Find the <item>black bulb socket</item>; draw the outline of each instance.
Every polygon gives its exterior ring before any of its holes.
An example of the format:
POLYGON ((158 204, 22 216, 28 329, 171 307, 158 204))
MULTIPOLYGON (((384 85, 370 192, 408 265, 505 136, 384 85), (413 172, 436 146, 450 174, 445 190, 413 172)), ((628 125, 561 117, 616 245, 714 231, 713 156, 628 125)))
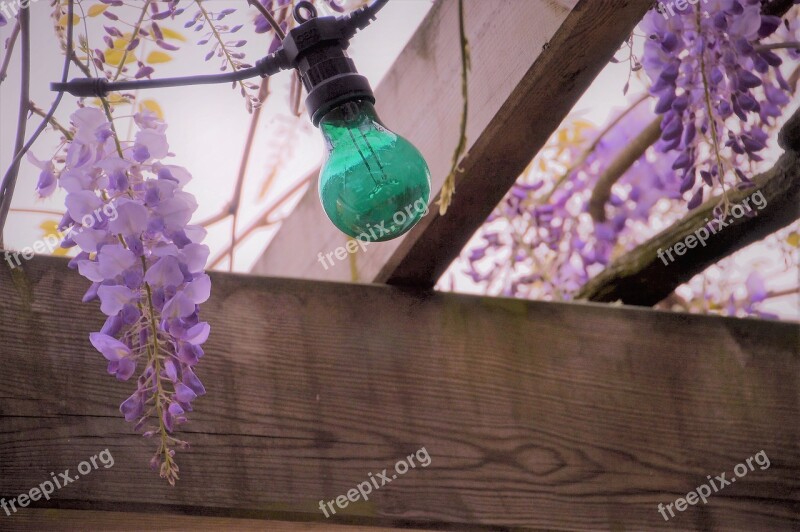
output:
POLYGON ((318 126, 322 118, 331 110, 347 102, 358 100, 365 100, 375 104, 374 94, 367 79, 358 73, 352 60, 345 52, 349 46, 348 28, 341 19, 334 17, 316 17, 307 20, 291 30, 283 41, 283 49, 286 59, 292 67, 298 70, 302 82, 308 93, 306 105, 313 124, 318 126))

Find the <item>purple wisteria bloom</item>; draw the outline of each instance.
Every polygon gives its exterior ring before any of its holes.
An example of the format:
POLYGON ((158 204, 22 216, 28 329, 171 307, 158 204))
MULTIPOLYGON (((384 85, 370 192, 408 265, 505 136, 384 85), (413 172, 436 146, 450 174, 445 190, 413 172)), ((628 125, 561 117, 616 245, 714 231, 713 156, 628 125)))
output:
MULTIPOLYGON (((210 297, 211 280, 203 271, 210 251, 202 242, 205 230, 188 225, 198 203, 182 189, 192 176, 183 168, 161 162, 170 155, 163 122, 147 111, 134 117, 138 128, 134 142, 120 152, 103 111, 86 106, 70 117, 76 132, 67 149, 66 163, 57 180, 67 192, 64 227, 72 227, 62 246, 77 246, 81 252, 69 263, 92 283, 83 300, 97 299, 107 319, 101 331, 90 334, 90 342, 106 359, 109 373, 126 382, 139 370, 136 391, 119 406, 123 416, 159 442, 152 463, 172 485, 178 477, 178 468, 174 460, 175 448, 189 445, 172 435, 176 427, 186 421, 194 399, 206 392, 193 369, 203 354, 201 345, 208 339, 210 327, 199 319, 199 306, 210 297)), ((39 194, 52 193, 50 178, 41 177, 39 194)), ((44 173, 55 175, 51 164, 32 160, 44 173)))
POLYGON ((759 46, 782 27, 782 41, 798 41, 798 23, 784 25, 779 17, 763 15, 761 0, 708 0, 668 17, 654 10, 646 15, 641 27, 648 37, 641 63, 652 82, 650 91, 657 99, 656 112, 663 115, 660 152, 674 155, 671 161, 681 180, 680 192, 688 194, 690 209, 702 203, 705 188, 726 184, 726 179, 744 181, 737 169, 762 160, 760 152, 767 147, 768 131, 789 101, 790 87, 779 68, 783 62, 778 52, 759 46))

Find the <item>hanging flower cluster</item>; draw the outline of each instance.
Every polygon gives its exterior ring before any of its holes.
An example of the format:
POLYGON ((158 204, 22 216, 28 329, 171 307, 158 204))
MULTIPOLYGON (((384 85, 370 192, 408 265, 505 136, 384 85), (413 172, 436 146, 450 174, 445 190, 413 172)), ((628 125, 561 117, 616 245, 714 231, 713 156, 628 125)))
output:
POLYGON ((739 168, 762 159, 759 154, 767 145, 768 129, 789 102, 790 87, 779 69, 783 59, 775 52, 762 44, 763 39, 773 35, 782 24, 781 17, 762 15, 761 0, 711 0, 670 16, 653 10, 647 14, 641 26, 649 37, 642 60, 645 71, 653 82, 649 91, 658 98, 655 111, 663 116, 661 152, 677 154, 671 165, 681 174, 681 192, 694 191, 687 205, 692 209, 702 202, 705 186, 726 185, 726 177, 735 175, 741 186, 752 186, 739 168), (698 173, 701 180, 696 188, 698 173))
MULTIPOLYGON (((41 198, 50 197, 59 186, 66 191, 67 212, 58 226, 59 232, 69 231, 61 247, 79 250, 69 265, 92 282, 83 301, 100 300, 100 309, 108 318, 100 331, 91 334, 90 342, 108 361, 108 372, 123 382, 138 374, 136 391, 119 406, 126 420, 159 443, 150 465, 173 485, 180 473, 174 459, 175 450, 189 445, 172 434, 185 421, 195 398, 206 393, 194 370, 210 332, 209 324, 199 320, 199 306, 210 297, 210 279, 204 272, 210 249, 202 243, 206 230, 188 224, 197 206, 194 198, 182 189, 191 178, 187 170, 164 162, 170 155, 159 105, 151 99, 139 102, 140 113, 133 115, 136 131, 134 141, 121 141, 111 120, 116 106, 136 103, 137 95, 115 93, 92 102, 103 109, 82 106, 71 118, 72 131, 62 127, 62 148, 50 160, 40 160, 29 153, 28 160, 41 171, 35 192, 41 198)), ((164 24, 184 15, 184 29, 192 29, 200 35, 197 45, 210 47, 205 59, 220 58, 220 70, 249 68, 243 49, 246 41, 235 36, 244 24, 228 24, 237 8, 228 6, 212 12, 209 2, 170 0, 143 0, 135 5, 121 0, 100 0, 68 18, 66 2, 53 2, 52 16, 62 47, 66 47, 65 34, 68 24, 76 25, 82 18, 101 21, 103 46, 92 46, 88 35, 80 36, 73 61, 85 76, 99 76, 111 81, 152 77, 156 65, 170 61, 186 36, 164 24), (184 11, 194 4, 194 13, 184 11)), ((293 25, 290 0, 261 0, 285 31, 293 25)), ((237 83, 250 111, 262 103, 259 85, 245 81, 237 83)), ((274 31, 260 14, 254 21, 258 33, 274 31)), ((317 4, 341 11, 341 0, 317 0, 317 4)), ((273 37, 270 53, 280 45, 280 39, 273 37)), ((0 27, 9 22, 0 16, 0 27)))
POLYGON ((67 211, 58 229, 71 229, 61 246, 81 249, 69 264, 92 283, 83 301, 100 300, 100 309, 107 317, 104 327, 90 336, 91 343, 108 361, 108 372, 123 382, 139 372, 136 391, 119 407, 125 419, 159 442, 151 463, 172 485, 179 476, 174 457, 176 447, 184 447, 188 444, 172 435, 176 427, 185 422, 193 400, 206 392, 193 369, 203 354, 202 345, 209 336, 210 326, 198 318, 199 305, 209 299, 211 283, 204 270, 210 249, 201 243, 206 231, 188 224, 197 206, 194 196, 181 189, 192 178, 186 169, 161 162, 170 155, 165 133, 166 125, 148 111, 133 116, 138 129, 133 142, 120 144, 106 115, 100 109, 85 107, 71 115, 75 135, 67 144, 63 168, 56 174, 53 163, 43 163, 38 189, 42 196, 52 192, 55 180, 65 190, 67 211))

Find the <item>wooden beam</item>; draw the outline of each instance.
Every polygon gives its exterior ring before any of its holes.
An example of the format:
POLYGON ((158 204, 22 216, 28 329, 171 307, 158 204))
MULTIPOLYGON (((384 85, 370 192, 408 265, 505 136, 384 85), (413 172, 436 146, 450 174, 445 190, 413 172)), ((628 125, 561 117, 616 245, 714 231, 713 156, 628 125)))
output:
MULTIPOLYGON (((153 441, 141 439, 121 418, 116 406, 132 392, 132 383, 119 383, 105 373, 105 360, 89 346, 88 333, 100 328, 103 319, 96 305, 78 303, 88 283, 66 267, 64 258, 35 258, 19 269, 0 268, 0 497, 10 499, 107 448, 114 455, 114 467, 95 471, 32 505, 47 508, 178 514, 360 525, 397 526, 461 530, 510 528, 647 530, 654 528, 788 530, 800 519, 800 338, 795 324, 663 313, 647 309, 495 299, 392 288, 215 274, 212 298, 202 309, 213 330, 198 371, 209 392, 199 400, 184 433, 194 447, 178 455, 182 480, 172 489, 147 467, 153 441), (416 467, 326 521, 317 505, 340 495, 424 446, 431 459, 428 468, 416 467), (759 469, 666 522, 656 510, 724 471, 730 479, 734 467, 764 449, 772 467, 759 469)), ((0 511, 0 527, 13 522, 0 511)))
MULTIPOLYGON (((410 234, 389 243, 375 244, 351 256, 360 281, 432 286, 500 200, 651 5, 651 0, 508 0, 500 1, 465 0, 466 32, 470 42, 472 65, 470 76, 470 112, 468 126, 468 154, 462 161, 454 201, 446 216, 440 217, 434 208, 410 234)), ((461 118, 460 55, 457 6, 455 0, 443 0, 436 3, 376 92, 379 113, 387 124, 419 147, 431 167, 434 194, 438 194, 450 167, 461 118)), ((253 270, 256 274, 345 281, 352 281, 351 266, 346 259, 326 269, 318 259, 318 253, 328 254, 347 241, 327 220, 319 204, 316 186, 312 186, 282 226, 253 270)))
MULTIPOLYGON (((28 508, 9 517, 0 513, 0 517, 6 517, 3 530, 25 530, 55 532, 63 532, 110 530, 117 532, 140 532, 145 530, 160 531, 213 531, 262 532, 266 530, 285 532, 392 532, 392 528, 322 523, 282 521, 272 521, 266 526, 264 521, 256 519, 168 514, 155 514, 140 512, 122 512, 87 510, 69 510, 34 508, 28 508)), ((417 531, 422 532, 423 529, 406 529, 412 532, 417 531)))

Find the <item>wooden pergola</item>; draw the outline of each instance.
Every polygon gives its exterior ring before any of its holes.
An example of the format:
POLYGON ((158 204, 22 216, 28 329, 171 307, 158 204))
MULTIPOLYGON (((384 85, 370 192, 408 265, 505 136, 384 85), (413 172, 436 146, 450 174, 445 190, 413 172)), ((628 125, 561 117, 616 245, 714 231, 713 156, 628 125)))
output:
MULTIPOLYGON (((408 528, 426 530, 598 529, 643 530, 656 528, 786 530, 799 525, 800 506, 800 329, 794 324, 658 312, 651 309, 589 303, 549 303, 437 293, 430 289, 653 3, 648 0, 467 0, 466 27, 471 46, 469 145, 458 176, 456 201, 444 217, 433 212, 408 236, 354 255, 355 268, 345 262, 323 270, 316 257, 346 242, 325 220, 313 186, 287 219, 250 276, 214 273, 212 298, 202 309, 213 330, 198 370, 208 390, 184 430, 194 447, 181 456, 181 479, 174 489, 145 467, 152 449, 120 417, 117 405, 131 392, 104 373, 105 363, 86 340, 104 321, 96 305, 79 303, 88 283, 58 258, 38 257, 16 269, 0 266, 0 498, 10 499, 107 448, 114 456, 114 467, 99 470, 8 517, 0 511, 0 529, 206 529, 299 530, 408 528), (666 521, 657 510, 763 449, 772 464, 666 521), (432 461, 326 519, 318 504, 334 498, 424 446, 432 461), (355 269, 362 284, 350 283, 355 269)), ((441 189, 457 139, 460 116, 458 12, 454 0, 440 0, 434 6, 376 92, 380 116, 420 148, 432 169, 434 191, 441 189)))

